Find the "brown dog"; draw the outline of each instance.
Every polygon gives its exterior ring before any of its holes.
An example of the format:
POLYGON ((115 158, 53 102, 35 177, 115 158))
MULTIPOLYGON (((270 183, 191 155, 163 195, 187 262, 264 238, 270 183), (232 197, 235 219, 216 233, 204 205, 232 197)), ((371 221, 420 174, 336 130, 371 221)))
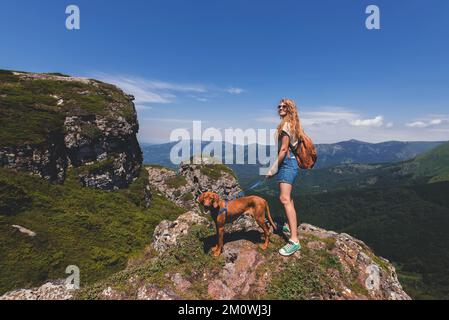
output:
POLYGON ((218 256, 221 254, 223 246, 224 228, 227 221, 231 221, 238 216, 247 213, 251 214, 255 219, 259 226, 263 229, 264 235, 264 243, 261 247, 264 251, 268 247, 270 231, 265 221, 265 213, 267 210, 269 223, 276 229, 276 226, 272 219, 267 201, 261 197, 255 196, 249 196, 240 198, 235 200, 229 201, 226 209, 226 203, 224 200, 220 199, 218 194, 211 192, 205 192, 199 196, 198 201, 203 204, 206 209, 210 210, 216 224, 217 236, 217 243, 213 250, 214 256, 218 256))

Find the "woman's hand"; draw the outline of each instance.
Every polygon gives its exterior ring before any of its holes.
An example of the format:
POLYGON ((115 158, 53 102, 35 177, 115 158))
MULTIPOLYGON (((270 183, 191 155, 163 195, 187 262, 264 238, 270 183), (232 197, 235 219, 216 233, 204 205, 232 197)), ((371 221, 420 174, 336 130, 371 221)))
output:
POLYGON ((266 176, 268 177, 266 178, 271 178, 275 175, 275 171, 272 169, 270 169, 266 176))

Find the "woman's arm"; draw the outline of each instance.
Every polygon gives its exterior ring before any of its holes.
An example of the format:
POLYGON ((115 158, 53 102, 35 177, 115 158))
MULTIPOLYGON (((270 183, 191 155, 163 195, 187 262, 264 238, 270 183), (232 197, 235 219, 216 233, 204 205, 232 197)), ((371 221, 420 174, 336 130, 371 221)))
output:
POLYGON ((282 136, 281 145, 278 155, 278 156, 276 161, 270 169, 267 175, 269 177, 273 176, 277 171, 279 166, 283 161, 288 152, 290 144, 290 140, 289 136, 286 134, 282 136))

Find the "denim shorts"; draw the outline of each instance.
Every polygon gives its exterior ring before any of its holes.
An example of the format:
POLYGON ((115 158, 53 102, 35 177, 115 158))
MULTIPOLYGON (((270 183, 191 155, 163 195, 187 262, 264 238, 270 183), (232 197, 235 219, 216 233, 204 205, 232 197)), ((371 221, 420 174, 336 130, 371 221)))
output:
POLYGON ((296 158, 293 158, 286 156, 283 161, 279 168, 277 175, 277 182, 280 183, 287 183, 293 185, 298 175, 299 171, 299 167, 296 158))

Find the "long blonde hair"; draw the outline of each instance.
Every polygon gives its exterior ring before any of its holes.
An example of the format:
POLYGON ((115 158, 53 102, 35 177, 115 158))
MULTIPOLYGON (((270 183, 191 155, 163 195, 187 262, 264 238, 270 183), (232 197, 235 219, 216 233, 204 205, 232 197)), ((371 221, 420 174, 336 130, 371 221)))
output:
POLYGON ((284 127, 285 123, 289 123, 291 131, 292 131, 298 141, 300 141, 303 133, 303 129, 300 121, 296 104, 294 100, 286 98, 282 98, 279 105, 284 104, 286 107, 287 116, 283 117, 277 129, 277 136, 280 136, 284 127))

